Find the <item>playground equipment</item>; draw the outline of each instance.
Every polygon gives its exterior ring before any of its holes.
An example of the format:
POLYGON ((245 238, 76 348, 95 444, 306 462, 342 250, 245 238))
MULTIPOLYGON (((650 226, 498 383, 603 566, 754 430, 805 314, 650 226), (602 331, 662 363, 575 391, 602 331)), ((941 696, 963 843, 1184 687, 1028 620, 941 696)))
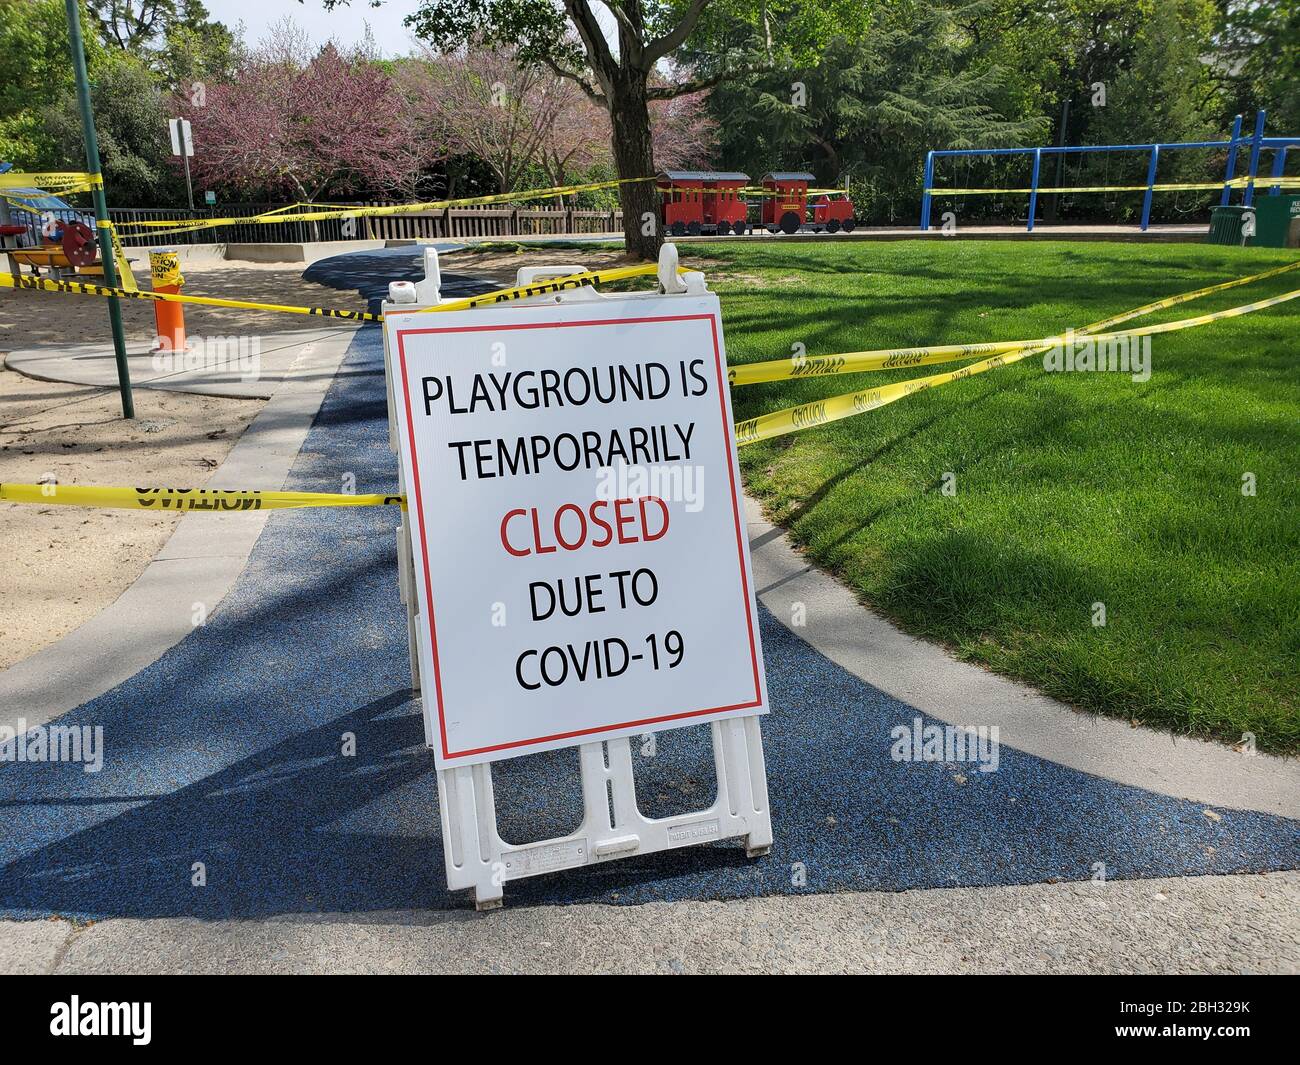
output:
POLYGON ((833 233, 842 228, 851 232, 855 227, 853 202, 845 195, 833 198, 825 192, 812 202, 813 215, 808 223, 809 185, 816 177, 808 172, 770 172, 762 178, 763 197, 760 212, 761 222, 769 233, 783 232, 791 235, 806 226, 815 232, 827 231, 833 233))
POLYGON ((657 187, 662 197, 662 220, 666 231, 676 236, 709 234, 726 235, 734 231, 739 234, 746 233, 748 206, 741 194, 749 179, 748 175, 740 172, 712 172, 671 170, 658 174, 657 187))
POLYGON ((1228 206, 1233 186, 1244 188, 1243 206, 1252 206, 1263 151, 1274 150, 1270 177, 1261 183, 1270 186, 1271 196, 1280 193, 1284 180, 1283 176, 1288 148, 1300 146, 1300 136, 1265 137, 1266 110, 1257 112, 1253 136, 1241 136, 1243 115, 1236 115, 1230 139, 1226 141, 1201 141, 1155 144, 932 150, 926 156, 920 230, 930 230, 933 196, 996 194, 1028 194, 1029 201, 1026 231, 1033 231, 1039 193, 1130 191, 1144 191, 1140 229, 1145 232, 1149 226, 1153 192, 1160 191, 1212 190, 1220 187, 1218 183, 1184 183, 1162 186, 1157 183, 1157 168, 1162 152, 1189 149, 1222 149, 1228 152, 1219 206, 1228 206), (1044 155, 1144 152, 1149 156, 1145 183, 1139 186, 1082 188, 1044 188, 1039 185, 1044 155), (1030 187, 1023 189, 943 189, 934 187, 936 161, 944 158, 1013 156, 1032 156, 1032 173, 1030 187), (1235 178, 1238 149, 1249 147, 1247 176, 1243 179, 1235 178))
POLYGON ((816 232, 852 231, 855 227, 854 205, 847 195, 836 190, 823 190, 810 200, 809 185, 815 176, 805 172, 773 172, 763 176, 761 188, 748 188, 749 175, 736 172, 665 171, 656 176, 657 188, 662 198, 661 215, 666 232, 674 236, 746 234, 754 231, 747 215, 752 204, 744 198, 747 193, 759 198, 758 208, 759 224, 770 233, 794 233, 806 228, 816 232))
MULTIPOLYGON (((57 277, 71 274, 101 276, 103 271, 98 262, 98 251, 94 232, 88 225, 75 219, 59 218, 49 215, 41 227, 42 243, 36 246, 14 248, 8 253, 15 264, 31 267, 35 272, 44 267, 57 277)), ((0 227, 0 234, 17 238, 30 232, 29 227, 14 222, 0 227)))

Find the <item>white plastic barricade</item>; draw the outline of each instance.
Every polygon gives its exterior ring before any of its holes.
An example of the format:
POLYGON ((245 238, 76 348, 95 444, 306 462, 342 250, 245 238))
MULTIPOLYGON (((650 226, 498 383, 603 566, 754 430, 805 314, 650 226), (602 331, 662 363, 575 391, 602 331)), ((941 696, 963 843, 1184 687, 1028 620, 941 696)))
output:
MULTIPOLYGON (((742 837, 750 857, 768 852, 772 839, 759 717, 767 711, 767 696, 736 456, 718 300, 699 273, 678 274, 676 247, 666 244, 658 268, 659 292, 603 295, 590 285, 457 311, 420 313, 441 301, 437 252, 426 248, 424 281, 393 284, 384 307, 389 430, 409 508, 398 532, 399 580, 407 613, 413 685, 422 695, 426 741, 436 760, 448 886, 474 889, 479 909, 501 906, 505 882, 625 856, 742 837), (569 746, 579 746, 583 823, 570 835, 518 846, 498 835, 491 762, 569 746), (638 808, 629 737, 705 723, 712 731, 717 790, 713 805, 684 815, 649 819, 638 808)), ((519 270, 519 285, 583 270, 578 265, 519 270)))

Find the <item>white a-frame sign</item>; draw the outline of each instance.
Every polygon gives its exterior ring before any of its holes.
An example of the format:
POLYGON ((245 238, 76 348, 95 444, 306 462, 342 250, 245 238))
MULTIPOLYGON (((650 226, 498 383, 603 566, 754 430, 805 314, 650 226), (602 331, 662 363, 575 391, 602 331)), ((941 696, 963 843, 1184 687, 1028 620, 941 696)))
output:
POLYGON ((591 285, 554 291, 544 279, 582 271, 575 266, 520 270, 519 285, 537 286, 536 295, 454 311, 428 312, 440 302, 437 252, 426 250, 426 280, 393 285, 384 310, 390 434, 408 507, 398 539, 402 597, 407 606, 414 685, 422 693, 426 738, 437 763, 448 886, 475 889, 479 908, 499 905, 508 880, 685 845, 743 836, 750 855, 765 853, 772 841, 759 722, 767 697, 734 439, 719 303, 700 274, 678 274, 676 249, 668 244, 659 265, 660 292, 604 295, 591 285), (490 762, 568 746, 580 746, 584 819, 576 833, 516 847, 497 834, 490 762), (713 733, 718 790, 712 806, 681 816, 650 820, 638 811, 628 737, 704 723, 713 733))

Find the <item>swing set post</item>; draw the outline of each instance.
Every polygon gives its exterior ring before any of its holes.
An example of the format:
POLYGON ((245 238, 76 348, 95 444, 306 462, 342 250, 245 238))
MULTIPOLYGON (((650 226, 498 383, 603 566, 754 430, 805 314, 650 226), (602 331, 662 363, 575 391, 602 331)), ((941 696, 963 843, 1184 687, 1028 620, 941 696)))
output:
POLYGON ((1144 232, 1148 230, 1157 167, 1159 158, 1160 144, 1155 144, 1151 146, 1143 206, 1140 229, 1144 232))
POLYGON ((1243 205, 1249 208, 1253 204, 1255 184, 1264 134, 1266 110, 1260 109, 1257 113, 1254 133, 1251 142, 1251 149, 1249 161, 1248 179, 1243 200, 1243 205))
POLYGON ((935 152, 932 150, 927 153, 923 175, 923 195, 921 212, 920 227, 922 232, 928 231, 930 227, 932 197, 931 192, 934 174, 934 158, 935 152))
POLYGON ((1225 182, 1220 201, 1220 206, 1228 206, 1231 195, 1231 182, 1235 174, 1237 149, 1241 136, 1243 114, 1237 114, 1234 120, 1230 139, 1225 172, 1225 182))
POLYGON ((1037 205, 1041 166, 1042 149, 1037 147, 1034 151, 1031 187, 1026 230, 1032 233, 1037 205))

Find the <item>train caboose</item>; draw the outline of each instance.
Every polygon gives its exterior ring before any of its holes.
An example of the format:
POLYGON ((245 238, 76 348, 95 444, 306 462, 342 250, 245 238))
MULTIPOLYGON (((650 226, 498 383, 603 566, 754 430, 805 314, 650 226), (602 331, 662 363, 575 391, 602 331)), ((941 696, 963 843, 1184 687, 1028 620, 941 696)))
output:
POLYGON ((667 231, 675 236, 744 234, 749 228, 747 220, 748 205, 741 195, 749 180, 745 173, 667 170, 657 176, 657 187, 662 197, 662 221, 667 231))

